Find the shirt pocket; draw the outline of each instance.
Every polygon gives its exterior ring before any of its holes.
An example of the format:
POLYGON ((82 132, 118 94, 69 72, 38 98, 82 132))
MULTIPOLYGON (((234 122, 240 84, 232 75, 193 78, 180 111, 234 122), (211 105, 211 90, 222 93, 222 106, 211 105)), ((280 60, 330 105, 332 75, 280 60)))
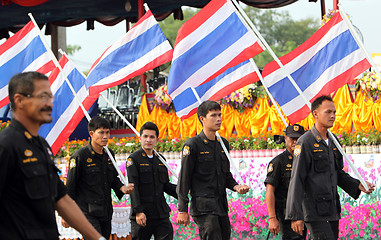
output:
POLYGON ((49 196, 49 183, 48 179, 47 170, 43 165, 37 164, 39 165, 34 165, 22 166, 21 169, 25 176, 26 177, 24 182, 25 186, 25 190, 30 199, 40 199, 49 196))
POLYGON ((327 216, 331 215, 333 211, 332 206, 333 201, 332 200, 332 196, 328 193, 324 193, 326 194, 319 194, 317 195, 315 200, 316 208, 318 215, 323 216, 327 216))
POLYGON ((329 169, 328 154, 327 154, 323 152, 316 152, 318 153, 313 153, 313 158, 314 170, 318 173, 320 173, 328 171, 329 169))
POLYGON ((153 178, 152 169, 149 167, 141 167, 140 170, 140 181, 141 183, 145 183, 146 184, 151 183, 153 182, 153 178))
POLYGON ((101 183, 102 175, 101 177, 101 172, 100 168, 96 167, 88 167, 85 171, 85 181, 88 185, 92 186, 96 185, 100 185, 101 183))
POLYGON ((158 167, 159 171, 159 178, 160 182, 165 183, 168 181, 168 172, 166 167, 164 166, 160 166, 158 167))
POLYGON ((198 162, 198 172, 201 174, 210 174, 214 173, 215 169, 215 162, 213 156, 208 156, 208 155, 206 156, 200 156, 198 162))

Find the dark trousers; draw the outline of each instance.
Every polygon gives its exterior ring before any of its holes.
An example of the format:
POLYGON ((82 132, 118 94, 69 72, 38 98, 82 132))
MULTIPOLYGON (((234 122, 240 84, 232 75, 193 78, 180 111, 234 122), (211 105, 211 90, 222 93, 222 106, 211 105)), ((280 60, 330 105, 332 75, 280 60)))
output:
POLYGON ((337 240, 338 238, 339 228, 338 230, 339 225, 339 221, 316 221, 312 222, 307 222, 305 223, 307 227, 311 234, 311 240, 337 240))
POLYGON ((307 228, 305 226, 303 232, 303 236, 300 235, 292 230, 291 225, 291 220, 285 220, 285 209, 280 209, 282 210, 276 212, 280 227, 280 232, 282 235, 282 239, 285 240, 302 240, 306 239, 307 232, 307 228))
MULTIPOLYGON (((101 235, 107 239, 109 239, 111 234, 111 220, 107 221, 105 221, 101 220, 96 217, 87 215, 85 214, 88 220, 92 225, 101 235)), ((86 240, 86 238, 84 239, 86 240)))
POLYGON ((198 226, 201 240, 229 240, 231 235, 231 227, 228 215, 224 216, 221 216, 209 214, 208 215, 194 216, 192 216, 193 220, 195 221, 198 226))
POLYGON ((172 240, 173 238, 173 229, 172 224, 169 220, 168 218, 162 218, 160 219, 147 219, 145 227, 141 226, 137 224, 136 220, 131 219, 131 232, 132 240, 150 240, 152 235, 153 235, 155 240, 172 240))

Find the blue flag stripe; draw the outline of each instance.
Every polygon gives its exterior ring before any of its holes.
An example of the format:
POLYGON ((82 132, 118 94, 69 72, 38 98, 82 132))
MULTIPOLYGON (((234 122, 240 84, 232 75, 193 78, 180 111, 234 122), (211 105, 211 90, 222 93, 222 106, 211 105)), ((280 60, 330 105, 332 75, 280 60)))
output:
POLYGON ((143 56, 159 45, 163 42, 167 40, 164 35, 163 35, 159 25, 155 23, 155 25, 133 40, 127 43, 116 49, 110 54, 102 60, 96 67, 98 69, 102 69, 102 71, 93 71, 88 77, 86 83, 87 87, 91 86, 96 83, 100 80, 116 72, 134 62, 138 59, 137 57, 143 56), (156 41, 152 41, 153 38, 156 41), (117 59, 117 61, 114 60, 117 59))
MULTIPOLYGON (((348 29, 331 41, 315 55, 304 65, 296 71, 291 74, 291 75, 303 92, 306 89, 312 84, 321 76, 324 71, 345 57, 359 48, 348 29), (319 64, 320 63, 325 63, 325 65, 319 64), (344 42, 347 44, 342 44, 344 42)), ((285 104, 293 99, 299 95, 299 94, 287 77, 286 77, 276 83, 269 88, 269 90, 273 95, 281 106, 285 104), (283 93, 287 92, 287 94, 283 93)))
POLYGON ((21 72, 31 64, 37 58, 47 51, 46 50, 39 36, 37 36, 32 40, 28 46, 21 51, 14 57, 8 61, 0 67, 0 77, 1 75, 0 88, 2 88, 9 84, 8 83, 11 77, 17 73, 21 72))
MULTIPOLYGON (((213 59, 247 33, 248 30, 246 28, 235 13, 232 13, 222 24, 182 55, 175 60, 172 64, 171 70, 169 74, 169 79, 187 79, 195 72, 213 59), (176 65, 182 66, 177 68, 176 65), (224 42, 220 40, 224 38, 224 42), (230 37, 223 37, 228 36, 230 37)), ((168 81, 168 93, 170 94, 184 82, 178 81, 168 81)))

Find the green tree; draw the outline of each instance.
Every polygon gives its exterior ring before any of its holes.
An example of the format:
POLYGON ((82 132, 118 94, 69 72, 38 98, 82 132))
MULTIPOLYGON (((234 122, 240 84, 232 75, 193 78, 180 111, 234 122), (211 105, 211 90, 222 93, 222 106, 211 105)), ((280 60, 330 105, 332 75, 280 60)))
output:
POLYGON ((80 50, 81 50, 81 46, 77 45, 69 45, 71 44, 67 45, 67 53, 70 57, 71 56, 76 52, 80 50))

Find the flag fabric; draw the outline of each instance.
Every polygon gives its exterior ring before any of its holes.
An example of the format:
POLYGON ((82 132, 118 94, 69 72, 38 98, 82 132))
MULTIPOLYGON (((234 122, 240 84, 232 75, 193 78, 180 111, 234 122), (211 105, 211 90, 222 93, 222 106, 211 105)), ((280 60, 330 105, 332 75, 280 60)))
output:
POLYGON ((168 82, 168 92, 172 99, 176 98, 179 94, 189 87, 196 87, 215 78, 226 70, 253 57, 264 50, 254 33, 246 27, 230 0, 212 0, 198 13, 186 22, 179 30, 175 44, 171 68, 169 73, 168 82))
POLYGON ((172 48, 162 31, 151 11, 148 11, 123 37, 107 49, 94 63, 90 70, 87 78, 86 85, 89 89, 90 95, 99 93, 106 89, 120 84, 130 79, 167 62, 171 60, 173 52, 172 48))
POLYGON ((348 26, 339 12, 329 21, 316 32, 305 42, 297 48, 279 59, 285 67, 281 70, 279 66, 274 60, 264 67, 262 74, 264 78, 264 82, 275 99, 281 107, 291 124, 298 122, 307 117, 310 111, 302 97, 287 77, 286 72, 291 75, 309 102, 311 102, 319 96, 331 93, 350 81, 371 66, 367 60, 365 53, 361 50, 351 33, 348 26))
MULTIPOLYGON (((197 94, 200 98, 202 102, 207 100, 211 100, 215 101, 220 99, 228 95, 232 92, 237 90, 251 83, 258 81, 259 77, 256 71, 257 67, 248 60, 241 63, 234 67, 230 68, 220 75, 212 80, 194 88, 197 94)), ((172 100, 178 117, 183 120, 191 116, 196 112, 198 107, 200 104, 197 99, 194 92, 193 92, 192 88, 187 88, 172 100)))
POLYGON ((87 112, 96 100, 97 100, 98 96, 89 96, 88 91, 85 85, 85 78, 82 74, 67 57, 65 54, 60 59, 59 63, 62 68, 63 72, 60 71, 58 67, 54 69, 49 78, 52 92, 54 97, 52 116, 53 120, 51 123, 42 125, 39 131, 40 135, 45 138, 52 148, 54 154, 56 154, 64 143, 75 129, 84 116, 84 113, 65 79, 65 74, 87 112))
POLYGON ((8 84, 11 77, 18 73, 28 71, 37 71, 46 74, 50 72, 54 69, 54 64, 39 35, 40 29, 31 21, 20 30, 6 41, 0 45, 0 108, 8 104, 9 103, 8 94, 8 84))

